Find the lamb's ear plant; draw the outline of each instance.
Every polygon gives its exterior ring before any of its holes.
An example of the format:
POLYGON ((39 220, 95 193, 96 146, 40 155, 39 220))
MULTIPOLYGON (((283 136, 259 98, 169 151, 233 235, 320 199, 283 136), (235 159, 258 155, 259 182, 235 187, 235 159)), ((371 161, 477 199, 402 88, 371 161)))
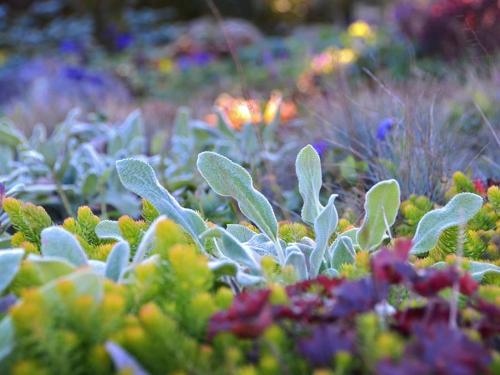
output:
POLYGON ((12 249, 10 250, 0 250, 0 295, 11 282, 14 278, 18 271, 20 267, 21 262, 24 255, 24 250, 20 249, 12 249))
MULTIPOLYGON (((125 186, 151 203, 157 211, 181 225, 200 249, 211 256, 213 268, 224 269, 233 262, 238 266, 237 279, 242 284, 260 282, 262 278, 259 262, 264 255, 274 258, 281 267, 293 266, 299 278, 312 278, 323 272, 338 274, 337 268, 346 263, 351 263, 354 256, 355 249, 360 247, 357 240, 360 229, 351 230, 331 248, 330 241, 337 234, 338 215, 335 205, 337 195, 333 194, 324 207, 320 202, 320 191, 322 183, 320 158, 312 146, 306 146, 298 155, 296 165, 300 193, 304 201, 302 215, 304 222, 312 227, 314 238, 306 237, 287 243, 279 236, 279 226, 271 205, 264 195, 255 189, 250 174, 243 168, 225 157, 214 152, 202 152, 198 157, 197 168, 212 189, 219 195, 232 198, 236 200, 242 214, 259 229, 261 233, 256 233, 243 226, 235 224, 228 226, 227 230, 220 228, 208 228, 199 215, 193 211, 182 208, 169 192, 161 186, 155 176, 152 168, 145 162, 135 159, 126 159, 117 162, 118 173, 125 186)), ((375 185, 367 194, 367 211, 360 236, 363 247, 373 251, 389 234, 390 227, 394 222, 399 204, 399 187, 396 181, 390 180, 375 185)), ((118 238, 116 225, 110 222, 104 222, 97 227, 99 233, 110 238, 118 238)))
MULTIPOLYGON (((311 227, 314 237, 306 235, 299 239, 285 241, 280 236, 279 226, 271 205, 264 195, 255 189, 250 174, 243 168, 225 157, 214 152, 202 152, 198 157, 197 166, 200 173, 214 191, 221 196, 235 199, 243 215, 261 231, 257 233, 240 224, 231 224, 225 229, 218 227, 208 227, 196 212, 182 208, 169 192, 161 186, 147 163, 136 159, 125 159, 117 163, 118 172, 125 186, 149 201, 159 213, 173 220, 185 230, 200 249, 210 256, 213 269, 225 270, 243 285, 262 282, 262 270, 259 263, 264 256, 273 257, 281 267, 292 266, 298 278, 313 278, 322 273, 336 275, 345 264, 353 264, 357 250, 375 251, 385 241, 392 239, 391 228, 396 219, 400 204, 400 188, 396 180, 380 181, 366 193, 364 218, 359 228, 352 228, 343 232, 338 227, 338 215, 335 205, 336 193, 331 196, 325 206, 320 201, 320 192, 322 183, 320 158, 312 146, 307 146, 299 152, 296 162, 296 168, 300 193, 303 199, 302 216, 304 222, 311 227)), ((444 208, 445 214, 436 219, 432 212, 427 214, 419 225, 413 249, 423 249, 429 251, 441 231, 448 226, 467 221, 481 205, 477 196, 463 196, 450 203, 452 208, 444 208), (460 220, 456 217, 459 211, 467 212, 460 220)), ((109 236, 118 238, 112 223, 103 223, 101 230, 109 236)))
POLYGON ((302 220, 309 225, 313 225, 317 216, 318 216, 323 207, 320 203, 320 192, 322 185, 322 174, 320 156, 310 144, 301 150, 298 155, 296 161, 296 172, 298 180, 298 188, 303 201, 303 205, 301 211, 302 220))
POLYGON ((76 267, 88 265, 88 259, 86 254, 76 238, 69 232, 59 227, 51 227, 43 230, 41 234, 41 252, 43 256, 62 258, 76 267))
POLYGON ((241 212, 259 228, 272 241, 276 244, 276 250, 280 263, 283 263, 285 259, 284 254, 278 239, 278 224, 271 205, 264 195, 255 189, 250 174, 244 169, 223 156, 213 152, 203 152, 198 157, 197 167, 200 172, 210 186, 216 193, 220 195, 234 198, 238 203, 241 212))
POLYGON ((479 196, 472 193, 460 193, 451 199, 444 207, 433 210, 425 214, 419 222, 413 240, 413 245, 411 251, 414 254, 421 254, 430 251, 436 244, 442 232, 446 229, 455 226, 465 225, 481 208, 484 200, 479 196))
POLYGON ((162 214, 178 223, 192 238, 195 243, 202 249, 198 236, 206 230, 207 226, 203 220, 195 211, 181 207, 175 199, 166 189, 162 187, 155 175, 153 168, 146 162, 136 159, 125 159, 117 161, 116 165, 119 177, 125 187, 148 201, 162 214))
POLYGON ((357 233, 357 243, 362 248, 370 251, 376 249, 388 234, 390 237, 390 230, 396 219, 400 204, 400 188, 397 180, 388 180, 377 183, 369 190, 366 195, 364 204, 365 214, 362 225, 357 233))

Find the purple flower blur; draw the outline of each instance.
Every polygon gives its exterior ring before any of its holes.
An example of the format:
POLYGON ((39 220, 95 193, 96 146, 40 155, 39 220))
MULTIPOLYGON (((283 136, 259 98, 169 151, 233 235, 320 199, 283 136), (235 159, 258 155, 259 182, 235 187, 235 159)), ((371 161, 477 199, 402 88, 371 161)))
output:
POLYGON ((101 85, 102 81, 101 77, 95 74, 89 72, 83 68, 76 66, 69 66, 64 68, 62 72, 64 77, 73 81, 86 82, 97 85, 101 85))
POLYGON ((80 42, 74 40, 64 39, 59 45, 59 50, 61 53, 68 54, 78 54, 82 52, 83 48, 80 42))
POLYGON ((303 339, 299 342, 299 351, 307 358, 309 362, 316 366, 327 366, 331 365, 335 355, 340 351, 351 352, 354 348, 355 337, 354 332, 342 330, 339 326, 331 325, 321 325, 316 327, 311 337, 303 339))
POLYGON ((390 118, 383 119, 378 125, 376 134, 376 138, 381 141, 385 140, 389 133, 392 129, 394 127, 395 123, 394 119, 390 118))
POLYGON ((5 185, 2 183, 0 183, 0 208, 2 207, 2 203, 4 196, 5 198, 6 190, 5 185))
POLYGON ((119 33, 115 36, 114 41, 115 46, 118 51, 122 51, 126 49, 132 45, 133 41, 133 37, 130 33, 124 32, 126 33, 119 33))
POLYGON ((329 144, 327 141, 323 140, 319 140, 317 141, 312 143, 312 146, 316 151, 319 155, 321 157, 323 157, 326 152, 327 152, 329 148, 329 144))
POLYGON ((10 293, 5 296, 1 297, 0 298, 0 314, 3 314, 7 312, 11 306, 12 306, 17 302, 17 298, 14 294, 10 293))
POLYGON ((213 61, 214 57, 213 55, 207 52, 198 52, 192 54, 180 56, 177 60, 177 65, 181 71, 185 71, 191 68, 196 66, 201 67, 205 66, 209 64, 213 61))

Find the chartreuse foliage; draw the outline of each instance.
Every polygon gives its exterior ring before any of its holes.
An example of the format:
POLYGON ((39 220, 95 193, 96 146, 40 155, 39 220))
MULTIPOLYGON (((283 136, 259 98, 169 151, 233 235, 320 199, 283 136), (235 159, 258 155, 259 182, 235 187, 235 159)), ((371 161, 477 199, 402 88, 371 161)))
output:
MULTIPOLYGON (((24 249, 12 250, 5 250, 0 253, 0 267, 5 270, 2 274, 1 283, 2 290, 11 284, 10 289, 17 292, 23 288, 31 286, 38 286, 58 277, 69 274, 79 267, 89 267, 99 275, 103 275, 115 281, 122 281, 126 273, 142 262, 148 260, 148 254, 157 252, 152 246, 161 239, 162 244, 187 243, 185 234, 178 229, 176 224, 157 219, 150 227, 145 221, 137 221, 127 216, 122 216, 117 222, 106 220, 102 221, 87 207, 81 207, 78 211, 77 218, 67 218, 61 226, 52 226, 42 227, 49 224, 48 216, 43 208, 25 204, 12 198, 6 198, 7 212, 11 220, 20 231, 15 233, 12 239, 13 245, 19 245, 24 249), (30 222, 42 222, 38 226, 26 227, 30 222), (15 243, 26 236, 33 240, 15 243), (163 229, 162 235, 157 235, 158 229, 163 229), (25 253, 29 254, 25 260, 21 261, 25 253), (38 220, 36 215, 40 216, 43 221, 38 220), (25 212, 36 213, 31 215, 25 212)), ((154 211, 149 209, 150 214, 154 211)))
POLYGON ((3 198, 2 205, 3 209, 8 215, 13 226, 18 231, 12 240, 13 246, 22 247, 29 252, 39 252, 41 245, 41 234, 42 230, 52 225, 52 221, 50 217, 43 208, 34 205, 30 203, 25 203, 10 197, 3 198))
POLYGON ((214 276, 208 266, 208 260, 191 245, 173 244, 159 238, 156 244, 156 251, 163 256, 155 261, 142 263, 129 273, 127 284, 116 284, 85 268, 52 281, 37 289, 23 290, 20 302, 12 307, 7 318, 1 321, 1 333, 11 332, 9 336, 2 335, 0 341, 0 372, 16 374, 32 373, 51 374, 111 374, 114 368, 126 371, 142 369, 143 373, 160 374, 179 372, 192 373, 208 373, 218 365, 226 353, 207 350, 203 344, 206 324, 211 315, 219 309, 228 307, 232 299, 232 292, 224 286, 216 288, 214 276))

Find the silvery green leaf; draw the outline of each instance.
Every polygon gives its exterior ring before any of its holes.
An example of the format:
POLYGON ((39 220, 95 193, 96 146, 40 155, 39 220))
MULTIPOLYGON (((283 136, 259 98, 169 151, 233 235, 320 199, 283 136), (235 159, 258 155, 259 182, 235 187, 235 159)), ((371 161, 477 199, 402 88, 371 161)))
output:
POLYGON ((308 262, 309 262, 311 254, 316 246, 314 242, 313 242, 312 246, 311 244, 307 244, 302 241, 302 242, 290 244, 299 248, 301 252, 306 258, 306 263, 308 266, 308 270, 310 266, 308 262))
POLYGON ((173 136, 182 138, 189 139, 191 134, 189 124, 191 117, 191 110, 187 107, 180 107, 177 112, 174 124, 174 129, 173 136))
POLYGON ((226 230, 234 236, 241 242, 244 242, 251 241, 249 240, 257 234, 244 225, 236 224, 228 224, 226 230))
POLYGON ((343 236, 348 237, 351 239, 353 245, 356 246, 357 246, 357 233, 359 230, 359 228, 352 228, 348 230, 346 230, 346 231, 339 234, 339 235, 343 236))
POLYGON ((120 126, 120 127, 115 130, 115 135, 111 139, 108 146, 108 154, 117 156, 120 154, 137 155, 143 153, 145 147, 144 128, 141 112, 137 110, 131 113, 120 126))
POLYGON ((343 264, 355 264, 355 252, 354 247, 352 241, 349 237, 340 235, 334 242, 331 247, 329 251, 331 254, 331 266, 335 269, 340 269, 343 264))
MULTIPOLYGON (((4 235, 0 235, 0 251, 11 247, 11 240, 12 236, 11 235, 3 234, 4 235)), ((0 226, 7 226, 7 221, 2 221, 1 223, 0 221, 0 226)))
POLYGON ((316 236, 316 245, 310 257, 310 277, 315 277, 318 275, 328 244, 330 238, 336 229, 338 221, 338 214, 334 204, 337 194, 331 195, 327 204, 317 217, 314 223, 314 228, 316 236))
POLYGON ((211 228, 203 234, 203 238, 220 237, 220 241, 216 242, 221 253, 226 257, 246 267, 254 273, 260 273, 261 269, 260 265, 255 258, 247 245, 238 241, 235 237, 225 230, 221 228, 211 228))
POLYGON ((92 270, 94 272, 99 275, 105 276, 106 263, 103 262, 98 260, 92 260, 92 259, 88 261, 88 264, 92 270))
POLYGON ((21 152, 20 152, 19 156, 25 164, 26 163, 30 163, 43 162, 44 160, 44 156, 40 153, 34 150, 25 150, 21 152))
POLYGON ((52 281, 44 285, 40 289, 41 293, 52 303, 55 305, 61 305, 61 296, 57 289, 58 283, 62 280, 67 280, 72 282, 75 287, 75 296, 88 295, 98 302, 102 299, 104 293, 103 278, 88 268, 79 270, 61 278, 52 281))
MULTIPOLYGON (((484 277, 488 274, 493 274, 500 273, 500 267, 494 264, 482 262, 474 261, 468 261, 467 263, 469 267, 468 271, 476 282, 481 282, 484 277)), ((432 267, 440 269, 446 268, 449 264, 443 261, 442 261, 436 263, 432 265, 432 267)))
POLYGON ((316 242, 310 238, 308 237, 304 237, 300 240, 300 244, 301 244, 314 248, 316 246, 316 242))
POLYGON ((24 183, 18 183, 8 189, 6 193, 7 196, 15 196, 19 194, 20 193, 24 192, 26 187, 24 183))
POLYGON ((76 238, 69 232, 59 227, 54 226, 44 229, 41 233, 41 251, 42 255, 47 256, 59 257, 68 261, 75 266, 87 265, 88 261, 86 254, 76 238))
POLYGON ((57 278, 67 275, 75 271, 76 267, 63 258, 47 256, 42 256, 34 254, 30 254, 27 259, 31 264, 32 268, 36 271, 37 276, 40 281, 45 284, 46 283, 57 278))
POLYGON ((364 205, 365 211, 364 221, 357 234, 357 242, 362 249, 373 250, 381 243, 388 230, 395 222, 399 208, 400 202, 400 188, 398 182, 394 179, 379 182, 375 185, 367 192, 364 205))
POLYGON ((231 139, 235 139, 235 135, 234 133, 229 126, 229 121, 227 117, 222 110, 221 110, 217 108, 216 107, 215 112, 217 116, 217 127, 219 131, 227 137, 231 139))
POLYGON ((262 283, 265 281, 263 277, 251 275, 242 271, 239 271, 236 276, 237 281, 241 286, 246 287, 254 286, 258 284, 262 283))
POLYGON ((213 271, 215 277, 218 278, 224 276, 236 276, 238 269, 238 265, 234 261, 227 259, 217 259, 208 263, 208 267, 213 271))
POLYGON ((228 158, 213 152, 203 152, 198 156, 197 165, 198 169, 213 190, 220 195, 234 198, 237 202, 242 213, 273 241, 277 243, 278 235, 278 224, 270 203, 264 196, 253 187, 251 176, 245 169, 229 160, 228 158))
POLYGON ((480 209, 484 200, 479 196, 472 193, 460 193, 451 199, 444 207, 430 211, 424 215, 418 224, 415 235, 413 239, 413 246, 411 250, 411 254, 418 254, 430 251, 436 244, 440 235, 444 230, 453 226, 465 225, 480 209))
POLYGON ((119 225, 117 221, 107 220, 103 220, 99 222, 95 228, 95 232, 99 239, 113 239, 119 241, 124 241, 119 225))
POLYGON ((36 149, 41 144, 46 141, 47 137, 47 131, 46 127, 42 124, 38 123, 33 127, 32 134, 29 140, 30 147, 36 149))
POLYGON ((10 316, 5 316, 0 323, 0 364, 3 359, 7 357, 12 351, 14 347, 15 341, 15 329, 14 325, 10 316))
POLYGON ((169 192, 160 185, 151 166, 144 162, 137 159, 123 159, 116 163, 117 170, 121 181, 126 188, 152 203, 155 208, 162 214, 171 219, 184 228, 185 231, 190 234, 194 242, 202 249, 202 246, 198 239, 198 235, 207 229, 206 225, 202 218, 194 211, 182 207, 169 192))
POLYGON ((245 243, 252 251, 260 256, 270 256, 277 257, 276 246, 269 238, 269 237, 264 234, 260 233, 261 234, 255 234, 250 240, 245 243))
POLYGON ((0 295, 4 290, 12 281, 19 270, 22 259, 24 255, 24 249, 10 249, 8 250, 0 250, 0 295))
POLYGON ((140 201, 135 196, 131 194, 127 194, 121 190, 115 189, 110 189, 105 191, 104 198, 105 202, 109 205, 116 207, 121 214, 132 216, 136 215, 140 207, 140 201))
POLYGON ((299 191, 303 200, 303 204, 301 212, 302 220, 306 223, 313 225, 317 217, 323 208, 319 200, 319 195, 322 184, 321 167, 320 157, 314 148, 310 144, 301 150, 298 155, 296 161, 296 170, 299 186, 299 191))
POLYGON ((245 124, 242 129, 241 133, 241 137, 243 142, 243 146, 241 147, 241 151, 243 151, 247 157, 255 157, 255 155, 258 155, 259 149, 259 141, 256 128, 253 124, 245 124))
POLYGON ((306 259, 304 255, 297 246, 291 246, 292 249, 289 249, 285 262, 285 265, 292 265, 296 273, 300 280, 304 280, 308 278, 308 273, 306 259))
POLYGON ((339 272, 336 269, 332 268, 327 268, 324 272, 325 275, 329 277, 335 278, 340 276, 339 272))
POLYGON ((128 242, 121 241, 114 245, 112 250, 108 256, 104 273, 106 277, 116 282, 119 280, 123 272, 127 266, 129 262, 130 252, 130 248, 128 242))
POLYGON ((0 123, 0 143, 6 145, 13 147, 16 147, 17 145, 26 143, 27 141, 23 134, 16 128, 14 124, 9 121, 3 119, 0 123))
POLYGON ((11 169, 11 164, 14 160, 14 149, 6 145, 4 145, 0 144, 0 175, 4 175, 9 173, 11 169))
POLYGON ((149 373, 145 370, 143 368, 135 358, 119 345, 111 341, 107 341, 105 345, 106 350, 113 362, 115 369, 120 373, 124 373, 134 375, 148 375, 149 373))
POLYGON ((500 273, 500 267, 496 265, 492 264, 474 261, 470 261, 469 264, 469 271, 474 279, 479 282, 487 275, 490 274, 496 274, 500 273))
POLYGON ((397 311, 393 306, 386 301, 382 301, 382 302, 377 303, 374 308, 378 316, 382 318, 386 318, 394 315, 397 311))
POLYGON ((82 197, 86 198, 87 199, 97 194, 97 184, 98 176, 94 173, 89 173, 84 179, 82 183, 81 191, 82 197))
POLYGON ((147 255, 153 250, 156 237, 156 228, 159 222, 166 220, 166 216, 161 215, 152 222, 152 223, 144 234, 138 246, 137 250, 135 254, 132 263, 132 267, 142 262, 147 255))
POLYGON ((263 132, 263 136, 264 142, 268 145, 273 145, 275 142, 275 137, 279 128, 279 127, 281 120, 281 110, 279 107, 270 123, 265 126, 263 132))

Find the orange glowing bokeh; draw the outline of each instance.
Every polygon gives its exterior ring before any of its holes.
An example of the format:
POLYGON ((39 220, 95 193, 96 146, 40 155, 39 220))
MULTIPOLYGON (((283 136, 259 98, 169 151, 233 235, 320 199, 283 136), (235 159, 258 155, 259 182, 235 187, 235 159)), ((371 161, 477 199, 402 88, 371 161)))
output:
MULTIPOLYGON (((285 122, 289 121, 297 116, 297 109, 295 104, 291 101, 283 100, 281 93, 276 91, 272 93, 270 98, 263 107, 259 101, 252 99, 247 100, 241 97, 234 97, 225 93, 221 94, 215 101, 215 105, 227 119, 228 125, 235 130, 240 130, 246 124, 251 124, 256 125, 260 124, 269 125, 275 118, 279 110, 280 112, 280 121, 285 122)), ((205 117, 205 121, 214 127, 217 122, 217 117, 213 112, 205 117)))

